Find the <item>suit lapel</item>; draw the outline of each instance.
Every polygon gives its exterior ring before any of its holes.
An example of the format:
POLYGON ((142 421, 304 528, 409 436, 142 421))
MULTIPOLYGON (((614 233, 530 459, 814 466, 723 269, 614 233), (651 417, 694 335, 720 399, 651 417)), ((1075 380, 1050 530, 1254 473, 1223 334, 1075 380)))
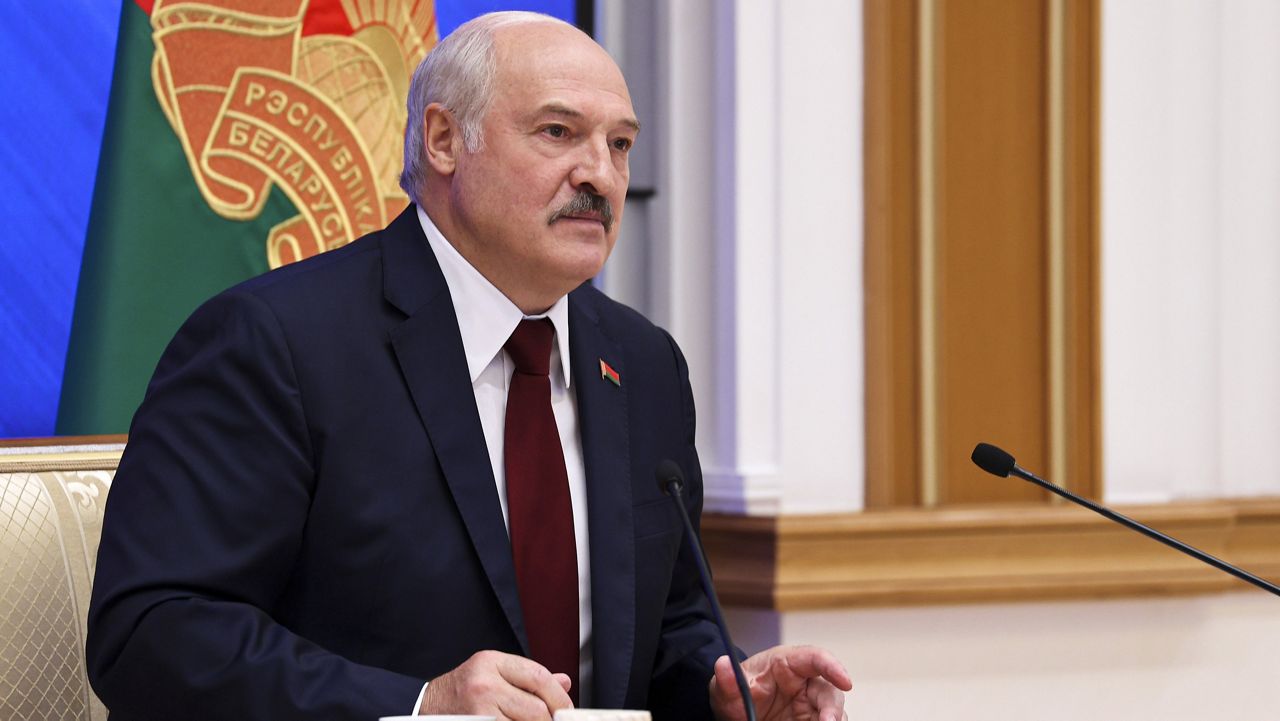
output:
POLYGON ((608 336, 593 308, 584 300, 585 294, 577 291, 569 296, 570 345, 587 487, 591 573, 594 680, 593 706, 604 708, 621 708, 625 700, 634 647, 635 569, 627 409, 626 369, 622 348, 608 336), (607 362, 624 380, 618 386, 601 377, 600 360, 607 362))
MULTIPOLYGON (((529 652, 508 538, 475 402, 455 312, 446 285, 411 204, 383 233, 384 297, 410 317, 390 333, 393 349, 452 495, 492 587, 526 656, 529 652)), ((569 295, 570 347, 587 486, 591 577, 595 706, 620 708, 625 702, 634 648, 635 600, 635 567, 627 408, 626 362, 621 347, 609 335, 582 292, 569 295), (600 360, 607 362, 624 380, 618 386, 601 377, 600 360)))
POLYGON ((502 516, 493 473, 476 405, 455 312, 445 281, 411 205, 386 231, 382 243, 385 298, 410 316, 390 333, 393 349, 453 498, 492 587, 526 656, 528 648, 507 531, 502 516))

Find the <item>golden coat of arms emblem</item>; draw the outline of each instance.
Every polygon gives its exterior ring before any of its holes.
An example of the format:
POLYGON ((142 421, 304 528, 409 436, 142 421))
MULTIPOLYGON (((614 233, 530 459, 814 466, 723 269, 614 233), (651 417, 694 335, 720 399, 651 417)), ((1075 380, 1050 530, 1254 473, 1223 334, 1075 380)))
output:
POLYGON ((273 268, 332 249, 383 226, 408 203, 399 185, 405 118, 404 103, 412 71, 438 40, 433 2, 404 0, 157 0, 151 18, 155 48, 151 74, 159 103, 180 140, 198 188, 213 211, 227 219, 248 220, 259 216, 272 185, 280 188, 298 210, 298 215, 273 227, 265 241, 266 260, 273 268))

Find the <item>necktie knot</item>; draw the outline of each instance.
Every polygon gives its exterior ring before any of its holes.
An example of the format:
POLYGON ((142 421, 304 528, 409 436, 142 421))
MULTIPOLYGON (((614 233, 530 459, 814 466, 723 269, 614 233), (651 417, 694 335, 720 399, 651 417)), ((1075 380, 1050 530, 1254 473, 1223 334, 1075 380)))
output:
POLYGON ((504 347, 512 359, 517 372, 530 375, 549 376, 551 347, 554 335, 554 327, 549 319, 522 319, 504 347))

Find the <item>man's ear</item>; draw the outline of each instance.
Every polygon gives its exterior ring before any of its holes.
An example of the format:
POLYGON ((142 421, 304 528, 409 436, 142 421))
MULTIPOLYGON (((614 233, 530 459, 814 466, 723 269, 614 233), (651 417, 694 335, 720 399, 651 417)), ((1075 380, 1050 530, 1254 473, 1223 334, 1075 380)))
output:
POLYGON ((458 157, 464 146, 459 125, 451 112, 437 102, 427 105, 423 115, 423 127, 424 149, 427 161, 436 173, 447 176, 453 173, 457 165, 458 157))

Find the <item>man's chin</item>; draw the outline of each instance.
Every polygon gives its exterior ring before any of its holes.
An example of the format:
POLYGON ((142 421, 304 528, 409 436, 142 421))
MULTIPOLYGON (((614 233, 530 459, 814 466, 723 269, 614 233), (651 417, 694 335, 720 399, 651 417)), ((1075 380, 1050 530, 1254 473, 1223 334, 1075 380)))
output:
POLYGON ((565 278, 566 284, 571 289, 599 275, 609 255, 608 245, 593 243, 591 247, 576 246, 572 252, 561 256, 557 265, 558 274, 565 278))

